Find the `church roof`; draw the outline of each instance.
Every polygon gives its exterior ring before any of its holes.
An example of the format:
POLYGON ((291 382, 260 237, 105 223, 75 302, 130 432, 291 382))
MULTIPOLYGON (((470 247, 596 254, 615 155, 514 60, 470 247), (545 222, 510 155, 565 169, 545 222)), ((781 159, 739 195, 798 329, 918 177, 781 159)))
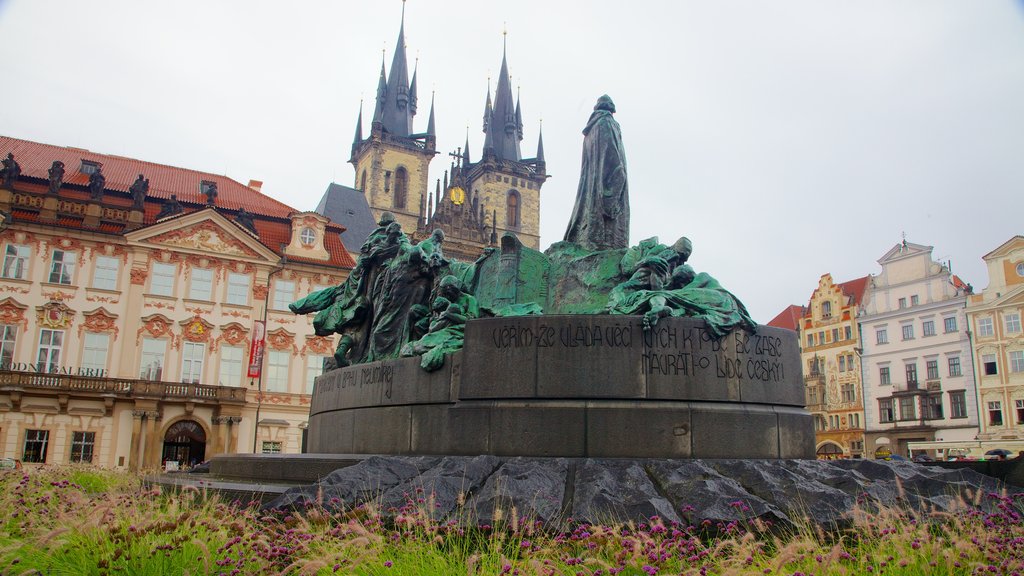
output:
POLYGON ((377 226, 365 196, 362 191, 332 182, 328 187, 315 210, 318 213, 343 226, 346 230, 340 235, 344 244, 354 250, 358 250, 365 242, 371 231, 377 226))

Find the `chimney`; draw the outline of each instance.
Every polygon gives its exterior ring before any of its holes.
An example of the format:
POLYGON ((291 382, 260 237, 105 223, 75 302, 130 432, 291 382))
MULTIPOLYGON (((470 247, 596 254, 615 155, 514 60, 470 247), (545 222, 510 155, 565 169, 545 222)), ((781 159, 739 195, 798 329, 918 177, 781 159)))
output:
POLYGON ((263 182, 262 181, 250 179, 248 185, 249 188, 260 193, 263 182))

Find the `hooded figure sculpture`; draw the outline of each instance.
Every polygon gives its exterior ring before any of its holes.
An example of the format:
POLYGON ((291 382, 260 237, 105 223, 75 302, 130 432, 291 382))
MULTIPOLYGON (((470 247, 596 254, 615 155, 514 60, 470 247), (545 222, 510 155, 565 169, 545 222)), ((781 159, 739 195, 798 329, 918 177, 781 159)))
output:
POLYGON ((611 117, 616 108, 610 97, 606 95, 599 98, 587 125, 583 131, 584 138, 581 174, 574 208, 564 239, 590 250, 602 250, 628 247, 629 231, 629 204, 626 164, 619 124, 611 117))

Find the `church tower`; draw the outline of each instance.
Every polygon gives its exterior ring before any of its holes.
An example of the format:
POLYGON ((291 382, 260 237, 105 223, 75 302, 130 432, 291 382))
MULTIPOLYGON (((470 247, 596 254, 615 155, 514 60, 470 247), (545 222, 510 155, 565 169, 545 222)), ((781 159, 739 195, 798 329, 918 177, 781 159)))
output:
POLYGON ((507 51, 503 45, 503 55, 493 105, 489 87, 485 104, 483 121, 484 145, 481 160, 474 164, 469 163, 468 146, 457 179, 464 183, 467 193, 474 202, 487 207, 493 237, 500 238, 505 231, 516 233, 523 245, 536 249, 540 247, 540 190, 547 178, 543 149, 542 135, 538 134, 537 152, 535 158, 522 158, 520 144, 523 138, 522 112, 518 96, 514 100, 507 62, 507 51))
POLYGON ((428 166, 436 152, 436 136, 434 130, 434 113, 432 101, 426 133, 414 133, 413 120, 417 110, 417 72, 414 68, 411 83, 409 79, 404 36, 404 2, 402 19, 389 76, 382 61, 369 136, 364 139, 362 127, 362 109, 360 109, 349 162, 355 166, 355 188, 363 192, 375 219, 379 219, 382 212, 390 211, 409 234, 417 230, 428 187, 428 166))

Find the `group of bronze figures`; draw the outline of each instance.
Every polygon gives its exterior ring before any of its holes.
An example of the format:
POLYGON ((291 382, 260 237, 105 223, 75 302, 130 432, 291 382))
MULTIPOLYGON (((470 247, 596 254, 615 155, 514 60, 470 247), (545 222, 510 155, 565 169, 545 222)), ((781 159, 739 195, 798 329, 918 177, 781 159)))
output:
MULTIPOLYGON (((341 334, 335 357, 338 367, 404 356, 422 356, 421 366, 428 371, 442 367, 446 355, 462 347, 466 321, 483 316, 511 316, 544 313, 542 302, 520 302, 498 308, 482 306, 473 292, 480 283, 481 264, 495 252, 490 248, 474 263, 465 263, 443 256, 444 234, 440 229, 414 246, 390 213, 385 213, 362 247, 356 266, 343 284, 313 293, 289 306, 297 314, 316 313, 313 324, 317 335, 341 334)), ((589 253, 622 254, 614 278, 605 278, 614 284, 604 305, 588 313, 640 315, 645 330, 655 326, 661 317, 686 316, 704 318, 710 333, 718 338, 735 329, 756 330, 756 325, 741 302, 706 273, 698 273, 687 263, 694 247, 685 236, 669 247, 652 238, 629 248, 629 208, 625 158, 619 126, 612 116, 616 108, 609 97, 601 96, 585 129, 582 171, 575 205, 564 240, 589 253)))

